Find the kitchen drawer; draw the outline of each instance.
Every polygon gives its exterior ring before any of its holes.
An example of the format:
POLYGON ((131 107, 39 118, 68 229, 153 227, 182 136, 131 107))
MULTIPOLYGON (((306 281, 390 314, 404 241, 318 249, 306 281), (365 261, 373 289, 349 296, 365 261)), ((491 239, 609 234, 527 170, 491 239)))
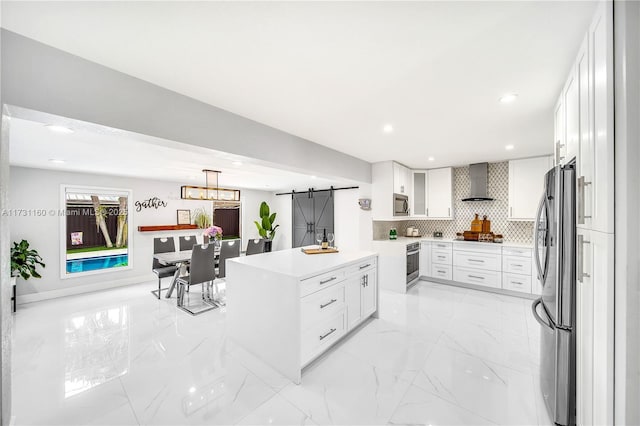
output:
POLYGON ((346 333, 346 310, 344 309, 333 317, 309 328, 301 332, 301 356, 302 364, 305 365, 323 352, 346 333))
POLYGON ((360 262, 355 265, 348 267, 345 272, 346 276, 350 276, 354 274, 358 274, 372 269, 376 267, 377 262, 377 258, 373 257, 372 258, 366 259, 360 262))
POLYGON ((530 248, 525 248, 507 247, 503 247, 502 254, 508 256, 530 257, 531 257, 532 251, 530 248))
POLYGON ((501 259, 501 255, 499 254, 474 252, 460 251, 454 251, 453 256, 453 264, 458 267, 469 268, 491 271, 502 271, 501 259))
POLYGON ((300 302, 301 324, 301 330, 304 330, 316 323, 331 317, 341 310, 345 308, 345 282, 343 282, 324 289, 302 298, 300 302))
POLYGON ((475 269, 471 269, 458 267, 454 267, 453 272, 453 280, 463 283, 478 285, 496 288, 501 288, 501 272, 475 269))
POLYGON ((431 245, 434 250, 444 250, 451 251, 452 249, 452 243, 450 242, 431 242, 431 245))
POLYGON ((432 252, 432 263, 449 264, 449 266, 452 262, 452 256, 451 251, 444 250, 438 249, 433 249, 432 252))
POLYGON ((445 265, 434 263, 431 268, 431 276, 435 278, 443 279, 448 280, 452 280, 452 265, 445 265))
MULTIPOLYGON (((338 269, 330 272, 306 279, 301 281, 300 288, 300 297, 303 297, 338 283, 345 278, 345 269, 338 269)), ((316 256, 322 256, 321 254, 316 256)))
POLYGON ((532 266, 532 259, 529 257, 503 256, 503 271, 507 273, 512 273, 526 275, 530 275, 532 266))
POLYGON ((502 288, 506 290, 516 291, 526 293, 531 293, 532 286, 531 277, 530 275, 525 275, 508 273, 504 272, 503 275, 502 288))
POLYGON ((490 253, 501 254, 503 248, 498 244, 484 242, 462 241, 457 241, 454 243, 453 250, 456 251, 476 252, 485 253, 490 253))

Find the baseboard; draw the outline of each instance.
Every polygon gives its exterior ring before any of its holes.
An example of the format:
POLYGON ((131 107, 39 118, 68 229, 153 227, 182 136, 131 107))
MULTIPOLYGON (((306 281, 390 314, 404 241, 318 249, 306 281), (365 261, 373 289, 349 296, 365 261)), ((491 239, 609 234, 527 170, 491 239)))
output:
POLYGON ((424 276, 420 276, 419 279, 425 281, 433 282, 433 283, 449 285, 469 289, 488 292, 499 294, 512 296, 527 299, 534 300, 541 296, 535 294, 529 293, 525 293, 509 290, 498 288, 470 284, 454 281, 431 277, 424 276))
POLYGON ((146 282, 157 281, 157 277, 151 273, 150 274, 141 276, 117 280, 108 280, 98 283, 81 285, 60 289, 43 292, 33 293, 17 296, 17 303, 18 305, 69 296, 98 291, 146 282))

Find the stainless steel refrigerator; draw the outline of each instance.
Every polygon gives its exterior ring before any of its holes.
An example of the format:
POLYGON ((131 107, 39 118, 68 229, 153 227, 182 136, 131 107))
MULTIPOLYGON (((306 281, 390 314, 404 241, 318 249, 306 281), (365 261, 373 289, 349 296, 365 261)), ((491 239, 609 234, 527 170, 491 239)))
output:
POLYGON ((575 245, 576 235, 575 208, 575 162, 566 165, 553 167, 545 176, 545 189, 538 208, 534 232, 534 260, 542 286, 542 296, 532 304, 533 316, 541 324, 540 377, 541 391, 551 420, 560 425, 575 425, 576 381, 575 377, 576 367, 575 355, 576 337, 575 245))

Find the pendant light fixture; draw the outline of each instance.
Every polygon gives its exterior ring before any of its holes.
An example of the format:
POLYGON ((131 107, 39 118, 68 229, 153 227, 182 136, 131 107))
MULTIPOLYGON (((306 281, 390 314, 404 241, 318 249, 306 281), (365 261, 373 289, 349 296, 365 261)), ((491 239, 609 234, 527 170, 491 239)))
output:
POLYGON ((219 188, 218 182, 220 171, 205 169, 201 170, 205 175, 205 186, 181 186, 181 198, 191 200, 210 200, 216 202, 235 204, 240 202, 240 190, 223 188, 219 188))

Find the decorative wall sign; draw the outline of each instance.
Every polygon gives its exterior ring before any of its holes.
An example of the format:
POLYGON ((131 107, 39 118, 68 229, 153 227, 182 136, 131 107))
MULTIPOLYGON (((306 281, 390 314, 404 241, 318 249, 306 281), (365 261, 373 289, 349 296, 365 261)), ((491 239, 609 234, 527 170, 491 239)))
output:
POLYGON ((153 208, 157 209, 161 207, 166 207, 168 203, 164 201, 157 197, 153 197, 142 201, 135 201, 136 212, 140 212, 143 208, 147 209, 149 208, 153 208))
POLYGON ((177 224, 180 225, 187 225, 191 224, 191 219, 190 210, 177 210, 177 224))

